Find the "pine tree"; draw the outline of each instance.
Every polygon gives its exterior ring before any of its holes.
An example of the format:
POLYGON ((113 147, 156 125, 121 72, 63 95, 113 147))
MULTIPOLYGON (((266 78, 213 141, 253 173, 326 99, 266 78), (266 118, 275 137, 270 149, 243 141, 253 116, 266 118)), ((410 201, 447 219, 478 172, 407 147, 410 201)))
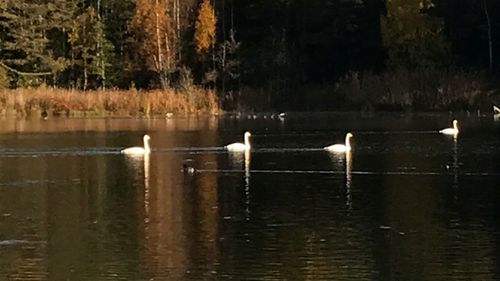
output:
POLYGON ((388 58, 387 65, 392 68, 397 67, 404 67, 412 69, 423 67, 432 67, 445 64, 448 56, 448 45, 443 34, 444 24, 443 20, 437 17, 431 16, 427 12, 435 6, 430 0, 393 0, 387 2, 387 15, 383 16, 381 20, 381 26, 383 43, 388 53, 388 58))
POLYGON ((63 54, 55 52, 52 46, 57 44, 52 36, 55 33, 60 32, 64 33, 70 25, 70 18, 75 8, 74 1, 69 0, 39 1, 15 0, 3 0, 0 6, 0 27, 6 35, 1 47, 3 54, 8 53, 9 55, 3 57, 3 62, 10 67, 9 69, 21 75, 32 76, 54 74, 64 69, 66 65, 66 61, 63 54))
POLYGON ((128 75, 129 75, 125 58, 125 54, 129 53, 131 48, 130 43, 131 39, 131 35, 128 31, 127 25, 132 20, 135 4, 135 0, 108 0, 102 1, 100 16, 101 14, 101 20, 104 26, 105 36, 113 46, 113 52, 108 55, 106 60, 110 63, 106 70, 106 83, 120 87, 126 87, 130 83, 128 75))
POLYGON ((83 90, 87 89, 88 85, 89 75, 93 74, 100 78, 103 88, 105 85, 105 70, 108 65, 107 59, 111 51, 113 46, 105 37, 103 25, 93 7, 88 7, 85 11, 74 20, 72 29, 69 38, 71 46, 72 57, 75 65, 80 66, 83 72, 83 90))

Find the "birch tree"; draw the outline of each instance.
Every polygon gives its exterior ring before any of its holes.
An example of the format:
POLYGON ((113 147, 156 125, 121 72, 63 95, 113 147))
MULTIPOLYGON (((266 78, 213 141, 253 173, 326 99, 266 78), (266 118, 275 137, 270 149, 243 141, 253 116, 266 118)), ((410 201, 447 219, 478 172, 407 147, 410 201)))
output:
POLYGON ((175 67, 176 63, 176 58, 173 46, 178 42, 174 42, 175 32, 169 10, 171 7, 169 0, 137 0, 135 13, 131 25, 139 52, 135 55, 142 60, 146 68, 155 72, 159 78, 162 88, 167 88, 170 84, 169 75, 175 67))

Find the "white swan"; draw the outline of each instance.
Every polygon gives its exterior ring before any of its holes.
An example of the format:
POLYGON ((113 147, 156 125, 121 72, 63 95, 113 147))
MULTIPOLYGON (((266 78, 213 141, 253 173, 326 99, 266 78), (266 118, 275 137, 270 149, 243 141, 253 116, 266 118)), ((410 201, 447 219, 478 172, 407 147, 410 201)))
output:
POLYGON ((494 105, 493 104, 493 108, 494 114, 500 114, 500 108, 494 105))
POLYGON ((250 140, 251 133, 247 131, 244 135, 244 143, 233 143, 225 146, 225 148, 229 151, 243 151, 250 150, 251 147, 249 138, 250 140))
POLYGON ((150 137, 147 134, 143 136, 143 139, 144 147, 132 147, 121 150, 122 155, 123 154, 132 155, 141 155, 148 154, 151 152, 149 144, 150 137))
POLYGON ((345 145, 343 144, 336 144, 325 147, 323 148, 331 152, 347 152, 351 151, 350 141, 349 143, 349 141, 351 137, 353 137, 352 133, 348 132, 346 135, 345 140, 345 145))
POLYGON ((458 122, 457 120, 453 120, 453 128, 446 128, 439 131, 441 134, 452 135, 457 135, 459 133, 458 126, 458 122))

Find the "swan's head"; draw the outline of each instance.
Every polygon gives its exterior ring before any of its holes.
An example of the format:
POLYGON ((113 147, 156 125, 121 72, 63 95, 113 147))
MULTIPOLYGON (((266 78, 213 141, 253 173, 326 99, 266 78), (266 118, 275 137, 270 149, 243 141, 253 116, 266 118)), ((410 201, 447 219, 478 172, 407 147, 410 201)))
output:
POLYGON ((149 141, 150 140, 150 136, 146 134, 146 135, 143 136, 143 140, 145 141, 149 141))
POLYGON ((353 136, 353 134, 349 132, 346 134, 347 139, 348 138, 354 137, 353 136))
POLYGON ((251 135, 251 133, 247 131, 247 132, 244 133, 244 137, 247 138, 249 138, 251 135))
POLYGON ((453 124, 455 127, 458 123, 458 122, 455 118, 455 120, 453 120, 453 124))

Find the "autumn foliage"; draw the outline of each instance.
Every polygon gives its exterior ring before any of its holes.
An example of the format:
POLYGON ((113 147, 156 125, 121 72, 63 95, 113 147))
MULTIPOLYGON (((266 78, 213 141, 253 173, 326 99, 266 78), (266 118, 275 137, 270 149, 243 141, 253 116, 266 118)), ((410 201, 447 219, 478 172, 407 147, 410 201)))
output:
POLYGON ((209 0, 203 0, 200 5, 195 27, 194 41, 195 45, 196 52, 199 54, 205 52, 215 43, 216 27, 216 22, 217 20, 212 6, 209 0))
POLYGON ((137 0, 135 13, 131 23, 131 27, 134 32, 136 43, 140 52, 141 58, 148 69, 158 72, 166 68, 170 67, 174 58, 172 51, 172 39, 173 35, 171 21, 167 9, 168 0, 137 0))

